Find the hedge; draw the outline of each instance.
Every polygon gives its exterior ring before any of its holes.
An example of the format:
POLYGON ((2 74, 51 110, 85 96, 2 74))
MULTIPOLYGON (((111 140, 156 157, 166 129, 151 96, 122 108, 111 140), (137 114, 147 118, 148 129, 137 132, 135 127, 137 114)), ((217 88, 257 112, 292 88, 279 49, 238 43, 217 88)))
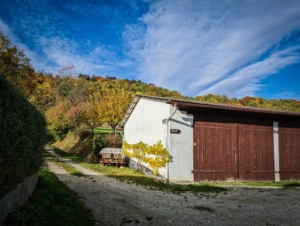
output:
POLYGON ((0 75, 0 172, 0 198, 14 188, 28 176, 39 170, 43 161, 42 157, 46 139, 46 123, 44 118, 40 112, 31 104, 27 100, 25 97, 2 77, 0 75))

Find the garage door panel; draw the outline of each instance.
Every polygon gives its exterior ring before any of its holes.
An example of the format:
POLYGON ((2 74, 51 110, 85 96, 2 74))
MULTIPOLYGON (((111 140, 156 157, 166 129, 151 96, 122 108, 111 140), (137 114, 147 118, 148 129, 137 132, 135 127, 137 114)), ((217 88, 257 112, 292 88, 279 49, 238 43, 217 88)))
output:
MULTIPOLYGON (((255 181, 274 180, 274 154, 273 131, 273 127, 264 125, 252 124, 243 124, 240 120, 239 129, 239 180, 255 181)), ((246 120, 249 121, 249 119, 246 120)))
MULTIPOLYGON (((235 162, 234 153, 232 147, 233 143, 235 142, 234 137, 235 132, 233 129, 233 125, 229 123, 212 122, 211 117, 207 116, 202 118, 203 122, 198 120, 194 127, 194 141, 196 145, 194 148, 194 177, 195 181, 220 181, 233 180, 234 176, 234 160, 235 162)), ((226 118, 221 119, 219 116, 218 118, 219 121, 226 120, 226 118)))
POLYGON ((279 145, 280 165, 279 163, 280 169, 280 179, 283 180, 300 180, 300 128, 290 128, 292 127, 287 128, 283 127, 284 128, 280 128, 279 135, 279 145))

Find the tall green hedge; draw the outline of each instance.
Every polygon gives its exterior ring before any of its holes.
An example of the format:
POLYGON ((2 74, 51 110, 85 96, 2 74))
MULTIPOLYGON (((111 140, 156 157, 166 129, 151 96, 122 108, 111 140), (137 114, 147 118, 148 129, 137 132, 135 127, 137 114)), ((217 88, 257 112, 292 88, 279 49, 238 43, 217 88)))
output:
POLYGON ((28 102, 25 97, 2 77, 0 75, 0 189, 0 198, 28 176, 37 171, 42 164, 42 157, 44 149, 46 132, 46 123, 44 118, 33 105, 28 102))

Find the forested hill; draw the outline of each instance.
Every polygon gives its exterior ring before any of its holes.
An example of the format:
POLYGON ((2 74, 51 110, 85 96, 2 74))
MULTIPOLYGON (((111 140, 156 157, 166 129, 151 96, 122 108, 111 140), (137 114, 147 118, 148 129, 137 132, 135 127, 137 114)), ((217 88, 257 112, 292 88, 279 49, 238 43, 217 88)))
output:
MULTIPOLYGON (((199 101, 216 103, 236 105, 241 106, 247 106, 263 108, 268 108, 280 110, 300 111, 300 101, 292 99, 266 99, 259 97, 254 97, 246 96, 240 99, 236 98, 229 98, 225 95, 219 95, 209 94, 202 96, 198 96, 194 97, 184 96, 177 91, 173 90, 171 91, 165 88, 157 86, 151 83, 145 83, 139 80, 130 79, 118 79, 112 76, 92 76, 80 74, 78 78, 74 78, 74 80, 79 79, 83 79, 92 86, 97 87, 96 89, 99 90, 111 89, 116 90, 125 90, 134 93, 142 94, 161 97, 169 97, 179 99, 183 99, 199 101)), ((40 79, 44 82, 52 84, 61 82, 62 78, 58 76, 54 77, 50 74, 44 74, 40 73, 40 79)), ((52 86, 47 84, 47 88, 52 86)))
POLYGON ((181 95, 178 91, 173 90, 171 91, 165 88, 160 87, 155 85, 151 83, 147 84, 139 80, 118 79, 115 77, 108 76, 104 77, 92 75, 92 76, 80 74, 79 77, 85 78, 86 80, 95 82, 96 81, 101 81, 104 87, 110 87, 114 89, 123 89, 137 93, 155 96, 163 97, 167 97, 200 101, 216 103, 229 104, 243 106, 249 106, 263 108, 268 108, 280 110, 300 111, 300 101, 292 99, 266 99, 259 97, 254 97, 246 96, 240 99, 234 98, 229 98, 225 95, 219 95, 209 94, 202 96, 190 97, 181 95))
POLYGON ((96 76, 82 75, 82 74, 78 76, 82 77, 89 81, 101 81, 103 87, 107 87, 115 89, 123 89, 137 93, 155 96, 164 97, 169 97, 181 99, 185 99, 199 101, 227 104, 243 106, 249 106, 263 108, 268 108, 280 110, 300 111, 300 101, 292 99, 266 99, 259 97, 254 97, 246 96, 240 99, 236 98, 229 98, 225 95, 219 95, 209 94, 202 96, 190 97, 181 95, 178 91, 173 90, 171 91, 165 88, 160 87, 155 85, 151 83, 147 84, 139 80, 117 79, 116 77, 106 76, 107 77, 96 76))
POLYGON ((23 51, 19 50, 16 46, 12 46, 10 40, 0 32, 0 75, 22 92, 24 96, 40 110, 45 115, 48 126, 48 130, 54 138, 59 138, 65 134, 70 130, 75 128, 80 132, 89 129, 93 131, 94 128, 104 124, 109 125, 115 130, 121 121, 131 101, 136 93, 162 97, 168 97, 180 99, 186 99, 218 103, 267 108, 295 111, 300 112, 300 102, 296 100, 269 100, 258 97, 251 97, 247 96, 240 99, 217 95, 209 94, 203 96, 189 97, 181 95, 178 91, 171 91, 165 88, 159 87, 154 84, 149 84, 131 79, 117 79, 116 77, 106 76, 87 75, 83 74, 77 75, 74 65, 69 65, 63 68, 55 74, 41 72, 37 72, 30 66, 30 60, 25 55, 23 51))
POLYGON ((193 99, 200 101, 219 103, 236 105, 243 106, 248 106, 262 108, 269 108, 273 109, 282 110, 296 111, 300 112, 300 101, 299 101, 292 99, 266 99, 259 97, 254 97, 246 96, 240 99, 234 98, 229 99, 226 95, 221 95, 206 94, 208 95, 201 96, 197 96, 193 99))

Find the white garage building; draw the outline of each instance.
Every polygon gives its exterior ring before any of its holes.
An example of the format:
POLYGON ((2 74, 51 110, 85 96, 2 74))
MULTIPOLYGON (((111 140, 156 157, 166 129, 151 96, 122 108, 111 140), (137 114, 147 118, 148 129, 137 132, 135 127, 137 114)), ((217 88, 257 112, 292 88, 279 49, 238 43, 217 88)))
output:
POLYGON ((173 158, 168 167, 159 169, 159 174, 168 179, 175 181, 193 181, 193 126, 193 115, 190 115, 183 111, 180 111, 175 107, 167 103, 168 99, 166 98, 157 97, 142 95, 136 95, 129 108, 121 124, 124 129, 124 138, 130 145, 141 141, 149 145, 153 145, 159 141, 166 147, 173 158))
POLYGON ((159 170, 160 175, 171 181, 261 181, 300 180, 300 112, 286 111, 281 110, 230 105, 157 97, 142 95, 136 95, 128 109, 121 125, 124 129, 125 140, 130 144, 142 142, 151 145, 161 141, 173 158, 168 166, 159 170))

